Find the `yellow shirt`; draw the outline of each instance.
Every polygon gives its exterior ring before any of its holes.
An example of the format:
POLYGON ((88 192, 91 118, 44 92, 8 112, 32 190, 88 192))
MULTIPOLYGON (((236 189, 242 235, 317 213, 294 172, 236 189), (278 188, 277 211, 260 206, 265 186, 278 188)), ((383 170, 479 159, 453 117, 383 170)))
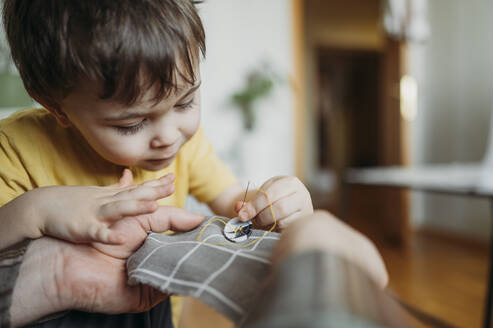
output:
MULTIPOLYGON (((25 192, 38 187, 57 185, 91 185, 104 186, 117 183, 124 168, 108 162, 95 152, 80 134, 73 128, 64 128, 59 125, 54 117, 45 109, 34 109, 20 112, 0 121, 0 207, 25 192)), ((170 166, 160 171, 148 171, 131 166, 136 184, 158 178, 170 172, 175 174, 175 191, 171 196, 159 201, 161 205, 184 207, 187 195, 191 194, 201 202, 208 203, 237 181, 223 162, 214 154, 212 146, 204 136, 201 128, 197 133, 183 146, 170 166)), ((178 327, 179 314, 181 311, 181 300, 172 296, 173 322, 178 327)))
MULTIPOLYGON (((20 112, 0 121, 0 205, 4 204, 28 190, 38 187, 56 185, 92 185, 103 186, 112 184, 118 181, 124 168, 107 161, 97 154, 74 128, 64 128, 59 125, 54 117, 45 109, 34 109, 20 112)), ((237 181, 225 164, 214 154, 212 145, 204 136, 201 128, 197 133, 183 146, 170 166, 160 171, 148 171, 131 166, 136 184, 157 178, 171 172, 176 176, 174 193, 161 201, 162 205, 184 207, 187 195, 191 194, 201 202, 207 203, 213 200, 221 193, 237 181)))

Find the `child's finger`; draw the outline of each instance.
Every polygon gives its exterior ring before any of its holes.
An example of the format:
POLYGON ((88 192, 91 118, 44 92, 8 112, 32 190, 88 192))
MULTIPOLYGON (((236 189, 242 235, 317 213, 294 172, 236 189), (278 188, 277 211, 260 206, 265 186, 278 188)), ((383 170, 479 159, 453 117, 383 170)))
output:
POLYGON ((131 171, 127 168, 125 168, 118 182, 114 184, 109 186, 109 187, 118 188, 123 188, 131 186, 133 182, 133 175, 131 171))
POLYGON ((175 179, 175 175, 172 173, 170 173, 158 179, 148 181, 142 184, 142 186, 157 186, 165 184, 169 184, 173 183, 175 179))
MULTIPOLYGON (((259 213, 268 208, 271 203, 273 204, 279 200, 286 197, 290 196, 296 192, 294 188, 292 188, 292 183, 288 177, 280 179, 266 188, 263 186, 262 190, 259 190, 250 201, 250 202, 255 210, 255 213, 259 213)), ((239 217, 242 221, 245 214, 249 215, 248 208, 246 205, 239 213, 239 217)))
POLYGON ((277 230, 276 228, 277 231, 281 231, 285 229, 293 222, 305 216, 302 210, 299 210, 297 211, 277 222, 276 226, 277 230))
POLYGON ((110 229, 103 223, 93 225, 89 231, 89 235, 92 241, 98 242, 106 244, 123 244, 125 240, 124 235, 110 229))
POLYGON ((119 185, 120 187, 124 187, 131 186, 133 182, 133 175, 131 170, 127 168, 125 168, 119 181, 119 185))
POLYGON ((118 200, 131 200, 135 199, 144 200, 156 200, 167 197, 173 193, 175 189, 174 185, 170 184, 165 185, 160 185, 152 187, 148 186, 139 186, 135 188, 129 190, 125 190, 118 193, 113 197, 118 200))
POLYGON ((235 210, 238 214, 238 218, 242 221, 247 221, 253 219, 257 214, 257 212, 255 208, 252 203, 248 202, 239 201, 234 205, 235 210))
POLYGON ((277 183, 278 181, 283 179, 287 177, 285 176, 276 176, 269 179, 262 185, 260 189, 264 190, 265 191, 269 189, 272 185, 277 183))
POLYGON ((157 179, 145 182, 139 185, 131 185, 125 186, 124 185, 123 190, 118 190, 118 192, 126 191, 130 191, 138 189, 142 187, 155 187, 167 185, 171 185, 174 181, 175 180, 175 176, 173 173, 169 173, 169 174, 157 179))
POLYGON ((255 219, 256 224, 260 226, 266 226, 272 224, 275 220, 278 224, 286 218, 296 213, 300 213, 301 211, 300 205, 301 203, 299 195, 296 193, 293 194, 278 200, 272 204, 272 211, 270 206, 268 206, 258 213, 255 219))
POLYGON ((112 221, 119 220, 125 217, 130 216, 134 216, 152 213, 157 210, 159 206, 156 201, 152 200, 121 200, 104 204, 100 209, 100 216, 103 220, 112 221))

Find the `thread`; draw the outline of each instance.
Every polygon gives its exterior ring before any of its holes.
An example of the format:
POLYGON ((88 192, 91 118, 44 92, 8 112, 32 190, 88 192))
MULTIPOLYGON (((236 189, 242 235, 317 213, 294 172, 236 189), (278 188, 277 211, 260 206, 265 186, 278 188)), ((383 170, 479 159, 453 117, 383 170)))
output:
MULTIPOLYGON (((269 206, 270 211, 272 216, 274 220, 273 224, 269 230, 264 233, 261 237, 259 237, 252 241, 246 244, 239 244, 231 242, 219 243, 205 243, 208 244, 222 246, 228 245, 240 248, 245 248, 250 246, 261 240, 273 231, 277 225, 277 220, 274 213, 272 203, 267 193, 258 187, 257 192, 263 193, 267 199, 269 206)), ((226 221, 218 217, 213 217, 213 219, 208 222, 201 230, 198 235, 196 240, 199 242, 202 242, 201 239, 203 233, 209 225, 214 222, 218 221, 226 225, 227 223, 226 221)))
POLYGON ((239 213, 244 206, 247 195, 250 183, 250 181, 248 181, 244 196, 242 203, 242 205, 238 211, 239 213))

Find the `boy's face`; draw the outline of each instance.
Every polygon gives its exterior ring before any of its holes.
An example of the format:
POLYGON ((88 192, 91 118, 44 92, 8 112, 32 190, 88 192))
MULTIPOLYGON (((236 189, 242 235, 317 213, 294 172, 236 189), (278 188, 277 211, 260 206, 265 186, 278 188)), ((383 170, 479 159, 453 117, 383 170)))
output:
POLYGON ((124 166, 136 166, 146 170, 155 171, 169 166, 183 144, 193 136, 198 129, 200 118, 200 81, 196 85, 182 84, 179 90, 156 104, 151 100, 154 93, 150 91, 144 96, 142 101, 130 107, 126 107, 122 105, 111 101, 98 99, 96 88, 88 84, 74 92, 64 99, 61 105, 61 110, 69 121, 77 128, 94 150, 107 160, 113 163, 124 166))

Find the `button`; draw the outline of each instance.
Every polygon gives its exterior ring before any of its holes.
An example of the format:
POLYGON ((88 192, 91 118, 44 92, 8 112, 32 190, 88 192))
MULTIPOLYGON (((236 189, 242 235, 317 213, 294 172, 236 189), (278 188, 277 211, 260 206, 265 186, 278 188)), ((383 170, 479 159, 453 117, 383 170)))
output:
POLYGON ((243 222, 238 219, 240 218, 233 218, 227 222, 224 228, 223 233, 226 239, 232 242, 239 243, 248 240, 248 239, 252 233, 253 226, 251 221, 243 222))

